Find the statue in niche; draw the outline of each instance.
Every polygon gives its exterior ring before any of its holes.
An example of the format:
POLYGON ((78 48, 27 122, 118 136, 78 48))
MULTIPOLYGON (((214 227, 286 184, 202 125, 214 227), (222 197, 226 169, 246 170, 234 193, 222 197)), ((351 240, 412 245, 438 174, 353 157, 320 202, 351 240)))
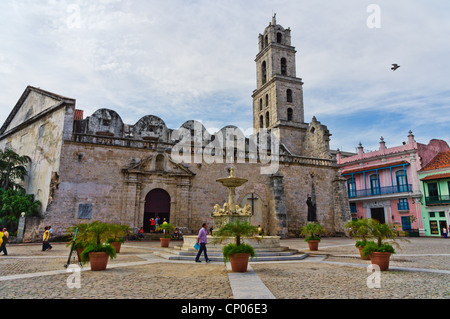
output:
POLYGON ((318 221, 317 220, 316 211, 316 205, 315 201, 312 200, 311 195, 310 197, 308 193, 308 197, 306 203, 308 207, 308 210, 307 221, 314 222, 318 221))

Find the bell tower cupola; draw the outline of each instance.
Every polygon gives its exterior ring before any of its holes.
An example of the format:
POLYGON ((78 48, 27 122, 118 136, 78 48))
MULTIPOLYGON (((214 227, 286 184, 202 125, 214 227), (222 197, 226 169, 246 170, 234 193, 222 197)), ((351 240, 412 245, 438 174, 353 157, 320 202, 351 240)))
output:
POLYGON ((256 89, 253 93, 253 124, 255 132, 263 128, 270 129, 277 128, 280 141, 293 154, 301 154, 301 141, 304 137, 308 125, 304 123, 304 117, 302 79, 296 77, 296 63, 295 58, 296 50, 291 44, 291 31, 288 27, 287 29, 276 23, 276 14, 272 17, 272 21, 258 37, 259 43, 259 51, 255 59, 257 71, 256 89))

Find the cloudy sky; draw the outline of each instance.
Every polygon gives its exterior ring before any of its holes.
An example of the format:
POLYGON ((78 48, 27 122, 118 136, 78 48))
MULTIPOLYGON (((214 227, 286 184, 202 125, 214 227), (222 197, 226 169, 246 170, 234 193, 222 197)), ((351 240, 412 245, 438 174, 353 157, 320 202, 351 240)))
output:
POLYGON ((314 116, 332 132, 331 148, 353 152, 360 141, 366 149, 376 150, 383 135, 387 147, 402 145, 411 129, 418 143, 426 143, 434 137, 450 142, 448 124, 450 120, 450 40, 450 2, 446 0, 419 1, 307 0, 252 1, 224 0, 96 0, 0 0, 0 120, 2 124, 28 84, 75 99, 87 117, 100 108, 111 108, 118 112, 126 124, 135 124, 142 116, 152 114, 161 117, 170 128, 177 128, 187 120, 200 120, 212 133, 226 125, 233 124, 245 131, 252 127, 252 92, 256 87, 256 66, 254 60, 258 50, 258 34, 263 32, 275 12, 280 25, 291 28, 292 44, 297 50, 297 74, 304 82, 305 121, 309 123, 314 116), (402 65, 396 72, 390 70, 392 62, 402 65), (371 4, 376 4, 379 10, 372 10, 371 4))

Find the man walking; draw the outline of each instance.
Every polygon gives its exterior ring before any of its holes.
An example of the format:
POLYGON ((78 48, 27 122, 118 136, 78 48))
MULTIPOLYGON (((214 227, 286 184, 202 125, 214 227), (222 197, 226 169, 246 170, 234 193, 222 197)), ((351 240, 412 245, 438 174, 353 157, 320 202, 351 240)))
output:
POLYGON ((204 256, 207 263, 211 262, 207 255, 207 251, 206 247, 207 241, 207 225, 208 224, 204 223, 198 234, 197 242, 200 246, 195 261, 199 263, 201 262, 199 259, 202 253, 203 252, 204 252, 204 256))

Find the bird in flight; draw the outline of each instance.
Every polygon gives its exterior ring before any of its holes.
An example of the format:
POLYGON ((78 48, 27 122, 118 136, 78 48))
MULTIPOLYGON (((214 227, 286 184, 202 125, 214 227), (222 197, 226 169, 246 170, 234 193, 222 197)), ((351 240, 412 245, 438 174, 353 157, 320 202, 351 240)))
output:
POLYGON ((392 64, 392 66, 391 70, 395 71, 397 69, 400 67, 398 64, 392 64))

